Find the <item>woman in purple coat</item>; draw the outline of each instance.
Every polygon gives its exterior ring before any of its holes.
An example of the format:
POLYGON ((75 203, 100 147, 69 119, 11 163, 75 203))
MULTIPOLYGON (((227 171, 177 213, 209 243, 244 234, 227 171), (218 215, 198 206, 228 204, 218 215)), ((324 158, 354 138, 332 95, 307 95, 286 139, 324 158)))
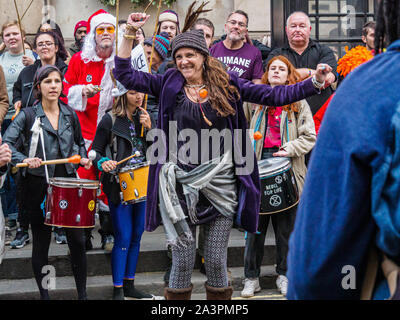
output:
POLYGON ((165 289, 165 296, 167 300, 190 299, 192 290, 191 277, 195 261, 196 245, 195 226, 201 224, 205 227, 204 259, 207 276, 206 289, 207 299, 230 300, 233 290, 228 282, 227 267, 227 249, 230 231, 234 224, 254 234, 257 230, 260 190, 257 163, 250 141, 242 105, 244 101, 265 105, 282 106, 318 93, 325 80, 325 74, 332 69, 326 65, 320 65, 315 77, 292 86, 279 86, 272 88, 266 85, 257 85, 226 72, 219 61, 210 56, 202 30, 195 30, 178 35, 172 42, 172 55, 177 69, 171 69, 162 75, 153 75, 133 70, 130 60, 130 53, 136 30, 144 25, 150 16, 140 13, 133 13, 129 16, 125 35, 115 61, 114 77, 127 88, 159 97, 158 129, 149 132, 146 139, 154 141, 146 154, 151 163, 148 182, 145 230, 153 231, 162 223, 166 233, 167 243, 171 245, 173 258, 169 287, 165 289))

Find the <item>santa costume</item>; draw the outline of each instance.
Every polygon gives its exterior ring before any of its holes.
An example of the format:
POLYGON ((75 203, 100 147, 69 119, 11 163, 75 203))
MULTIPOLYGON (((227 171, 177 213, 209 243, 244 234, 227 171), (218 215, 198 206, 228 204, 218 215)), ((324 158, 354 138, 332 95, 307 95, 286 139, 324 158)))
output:
MULTIPOLYGON (((86 149, 89 151, 95 136, 97 125, 99 123, 106 111, 112 108, 113 101, 112 94, 113 84, 111 76, 111 71, 114 67, 115 47, 115 41, 112 55, 105 60, 98 57, 95 50, 96 46, 95 38, 96 32, 96 27, 104 23, 110 24, 116 27, 116 17, 101 9, 94 13, 88 20, 88 30, 82 50, 74 55, 71 59, 66 73, 64 79, 64 95, 67 97, 63 100, 75 110, 79 118, 83 137, 85 141, 86 149), (83 97, 82 92, 83 87, 89 84, 100 87, 101 91, 91 98, 83 97)), ((91 170, 82 170, 83 168, 78 169, 79 178, 97 180, 96 171, 92 166, 91 170)))

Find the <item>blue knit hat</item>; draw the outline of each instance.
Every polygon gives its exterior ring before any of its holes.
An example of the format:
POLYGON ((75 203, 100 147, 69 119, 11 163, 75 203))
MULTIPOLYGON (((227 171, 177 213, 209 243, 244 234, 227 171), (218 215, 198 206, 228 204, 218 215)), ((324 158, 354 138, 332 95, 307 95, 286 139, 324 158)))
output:
MULTIPOLYGON (((156 35, 155 44, 155 49, 162 59, 163 59, 164 61, 167 56, 170 45, 170 42, 168 38, 168 34, 165 32, 161 32, 161 34, 160 35, 156 35)), ((147 38, 144 42, 144 44, 151 46, 153 42, 153 38, 147 38)))

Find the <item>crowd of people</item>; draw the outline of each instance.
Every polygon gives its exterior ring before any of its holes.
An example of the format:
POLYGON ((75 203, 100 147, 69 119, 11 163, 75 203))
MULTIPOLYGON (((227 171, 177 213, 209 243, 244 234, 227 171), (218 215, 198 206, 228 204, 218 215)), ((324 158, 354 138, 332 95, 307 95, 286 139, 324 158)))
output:
MULTIPOLYGON (((167 9, 159 15, 156 34, 146 37, 143 27, 150 17, 144 13, 130 13, 124 21, 101 9, 75 24, 73 43, 67 49, 60 27, 50 19, 39 27, 31 48, 27 48, 24 28, 16 21, 4 22, 1 29, 2 44, 0 59, 0 118, 2 139, 0 143, 1 201, 5 222, 5 240, 0 245, 0 256, 5 243, 13 249, 21 249, 32 240, 32 266, 41 299, 50 299, 48 288, 44 287, 42 269, 48 262, 48 252, 53 231, 56 243, 68 245, 79 300, 87 299, 86 287, 87 271, 86 251, 93 249, 93 225, 78 227, 47 222, 53 211, 47 212, 55 179, 101 182, 96 199, 100 220, 101 248, 111 253, 113 299, 157 299, 154 295, 138 290, 134 284, 142 233, 164 227, 170 264, 164 275, 165 286, 164 297, 168 300, 189 300, 193 289, 191 279, 197 252, 201 258, 201 271, 206 275, 205 292, 209 300, 230 300, 233 292, 227 265, 227 251, 231 228, 242 230, 245 247, 242 297, 250 298, 262 289, 259 282, 267 230, 271 220, 275 235, 277 290, 289 299, 360 298, 363 277, 357 277, 357 289, 348 291, 340 287, 341 266, 352 265, 363 275, 367 267, 366 259, 375 235, 379 252, 377 260, 397 263, 400 255, 397 229, 398 143, 397 139, 399 91, 390 83, 395 83, 398 56, 399 38, 393 19, 400 25, 400 5, 395 1, 380 1, 376 19, 365 24, 360 39, 375 58, 346 77, 338 73, 338 60, 331 48, 312 39, 310 18, 305 12, 293 12, 286 21, 287 45, 271 48, 249 37, 249 15, 240 9, 226 16, 225 35, 216 40, 213 22, 198 15, 183 26, 176 12, 167 9), (263 205, 274 186, 263 186, 266 164, 273 166, 277 159, 287 161, 297 200, 278 211, 266 211, 263 205), (130 172, 133 180, 141 175, 136 170, 147 170, 145 180, 139 182, 147 187, 146 196, 129 201, 124 198, 127 186, 119 173, 130 172), (147 60, 148 71, 140 71, 131 61, 135 48, 141 48, 147 60), (67 159, 76 154, 81 158, 75 163, 44 164, 46 160, 67 159), (217 144, 209 133, 217 133, 217 144)), ((369 296, 384 298, 396 296, 396 290, 382 282, 385 271, 377 272, 375 290, 369 296)), ((276 185, 288 180, 287 174, 273 173, 276 185)), ((58 206, 65 210, 70 204, 62 200, 58 206)))

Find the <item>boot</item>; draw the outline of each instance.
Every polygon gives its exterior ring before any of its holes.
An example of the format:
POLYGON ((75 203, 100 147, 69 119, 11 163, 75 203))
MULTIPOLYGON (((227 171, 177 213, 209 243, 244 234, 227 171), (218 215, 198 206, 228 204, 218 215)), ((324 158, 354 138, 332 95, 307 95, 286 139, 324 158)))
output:
POLYGON ((124 279, 123 282, 123 292, 125 297, 129 299, 133 299, 150 300, 154 300, 155 297, 153 295, 144 293, 134 288, 134 280, 132 279, 133 280, 124 279))
POLYGON ((190 300, 193 287, 193 284, 190 284, 192 285, 188 288, 180 289, 169 288, 169 287, 164 288, 164 296, 166 300, 190 300))
POLYGON ((206 299, 209 300, 231 300, 231 299, 233 292, 233 287, 231 286, 220 288, 213 287, 209 286, 205 282, 206 295, 206 299))
POLYGON ((124 295, 123 288, 122 287, 113 287, 113 300, 126 300, 124 299, 124 295))

